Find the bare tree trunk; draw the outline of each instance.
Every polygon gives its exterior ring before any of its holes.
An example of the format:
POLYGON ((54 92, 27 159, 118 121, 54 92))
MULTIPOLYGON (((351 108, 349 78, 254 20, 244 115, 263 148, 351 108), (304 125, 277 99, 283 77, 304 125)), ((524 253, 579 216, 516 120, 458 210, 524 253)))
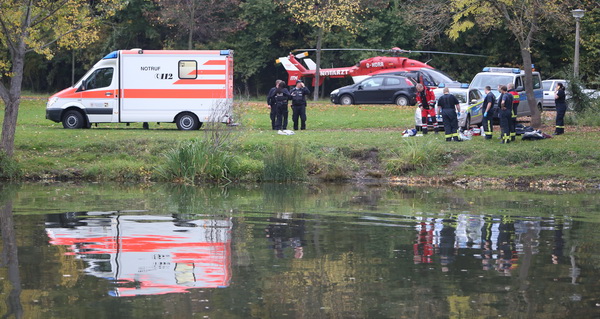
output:
POLYGON ((524 84, 527 97, 527 101, 531 112, 531 126, 534 128, 539 128, 541 125, 541 113, 538 109, 534 93, 533 83, 532 66, 532 62, 530 48, 528 41, 526 41, 525 45, 521 46, 521 51, 524 65, 525 75, 525 82, 524 84))
POLYGON ((2 131, 0 139, 0 150, 4 151, 9 157, 12 157, 14 152, 14 143, 20 99, 22 82, 23 78, 24 60, 26 49, 24 41, 22 41, 17 47, 16 49, 11 52, 13 56, 12 78, 10 80, 10 86, 7 88, 4 83, 0 83, 0 93, 5 105, 4 120, 2 126, 2 131))
POLYGON ((319 97, 319 90, 320 74, 321 54, 321 50, 323 34, 323 28, 319 28, 318 33, 317 41, 316 54, 317 54, 316 59, 315 81, 314 90, 314 96, 312 100, 317 101, 319 97))

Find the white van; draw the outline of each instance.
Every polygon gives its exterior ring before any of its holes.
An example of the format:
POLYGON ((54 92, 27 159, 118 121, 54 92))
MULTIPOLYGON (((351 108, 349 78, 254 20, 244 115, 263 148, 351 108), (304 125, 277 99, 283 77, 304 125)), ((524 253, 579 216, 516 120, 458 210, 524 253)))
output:
POLYGON ((46 118, 55 122, 62 122, 64 128, 90 128, 92 123, 174 122, 179 130, 198 130, 204 122, 217 122, 230 123, 233 98, 233 50, 188 50, 150 50, 134 49, 115 51, 105 56, 72 87, 61 91, 51 96, 48 101, 46 111, 46 118))
MULTIPOLYGON (((520 96, 520 103, 518 109, 518 116, 529 116, 531 113, 527 99, 532 97, 527 97, 524 87, 525 75, 524 71, 517 68, 485 67, 482 72, 478 73, 473 79, 469 85, 469 89, 473 88, 478 89, 483 96, 485 96, 484 90, 485 86, 490 86, 492 91, 497 98, 499 96, 498 85, 506 85, 509 83, 513 83, 520 96)), ((534 97, 538 110, 542 110, 543 92, 541 77, 539 72, 533 71, 533 81, 534 97)))

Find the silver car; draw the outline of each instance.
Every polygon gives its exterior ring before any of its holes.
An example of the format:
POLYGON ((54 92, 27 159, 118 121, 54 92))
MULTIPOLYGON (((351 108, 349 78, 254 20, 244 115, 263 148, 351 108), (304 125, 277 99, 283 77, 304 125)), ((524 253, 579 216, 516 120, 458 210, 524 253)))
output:
MULTIPOLYGON (((454 87, 449 87, 449 92, 456 97, 460 104, 460 115, 458 119, 459 127, 465 129, 469 129, 473 125, 481 126, 483 115, 483 98, 479 90, 474 88, 454 87)), ((415 126, 417 130, 421 130, 422 119, 421 118, 421 110, 417 107, 415 114, 415 126)), ((443 88, 438 88, 433 90, 435 96, 437 101, 443 94, 443 88)), ((443 122, 440 115, 438 118, 438 126, 443 127, 443 122)))
MULTIPOLYGON (((555 108, 555 93, 558 83, 562 83, 568 88, 568 81, 563 79, 549 79, 542 81, 543 91, 543 106, 546 108, 555 108)), ((583 93, 585 93, 591 98, 600 98, 600 91, 589 89, 582 89, 583 93)), ((568 91, 566 98, 569 99, 568 91)))

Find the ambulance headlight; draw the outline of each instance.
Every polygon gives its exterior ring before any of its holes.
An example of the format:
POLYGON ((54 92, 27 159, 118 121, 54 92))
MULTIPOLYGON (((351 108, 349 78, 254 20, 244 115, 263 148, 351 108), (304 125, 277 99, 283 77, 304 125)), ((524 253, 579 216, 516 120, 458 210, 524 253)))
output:
POLYGON ((339 89, 336 89, 334 90, 329 94, 333 95, 337 95, 339 93, 339 89))
POLYGON ((52 97, 51 99, 50 97, 47 103, 47 108, 51 108, 58 100, 58 97, 52 97))

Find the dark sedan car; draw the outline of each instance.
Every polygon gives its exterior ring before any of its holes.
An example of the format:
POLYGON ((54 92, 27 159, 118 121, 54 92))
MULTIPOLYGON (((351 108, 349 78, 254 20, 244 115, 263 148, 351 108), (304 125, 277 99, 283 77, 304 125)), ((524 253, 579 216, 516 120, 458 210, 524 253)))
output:
POLYGON ((332 103, 345 105, 356 104, 395 104, 403 106, 408 105, 415 105, 416 91, 415 83, 411 80, 402 76, 372 76, 358 83, 337 89, 331 92, 330 97, 332 103))

